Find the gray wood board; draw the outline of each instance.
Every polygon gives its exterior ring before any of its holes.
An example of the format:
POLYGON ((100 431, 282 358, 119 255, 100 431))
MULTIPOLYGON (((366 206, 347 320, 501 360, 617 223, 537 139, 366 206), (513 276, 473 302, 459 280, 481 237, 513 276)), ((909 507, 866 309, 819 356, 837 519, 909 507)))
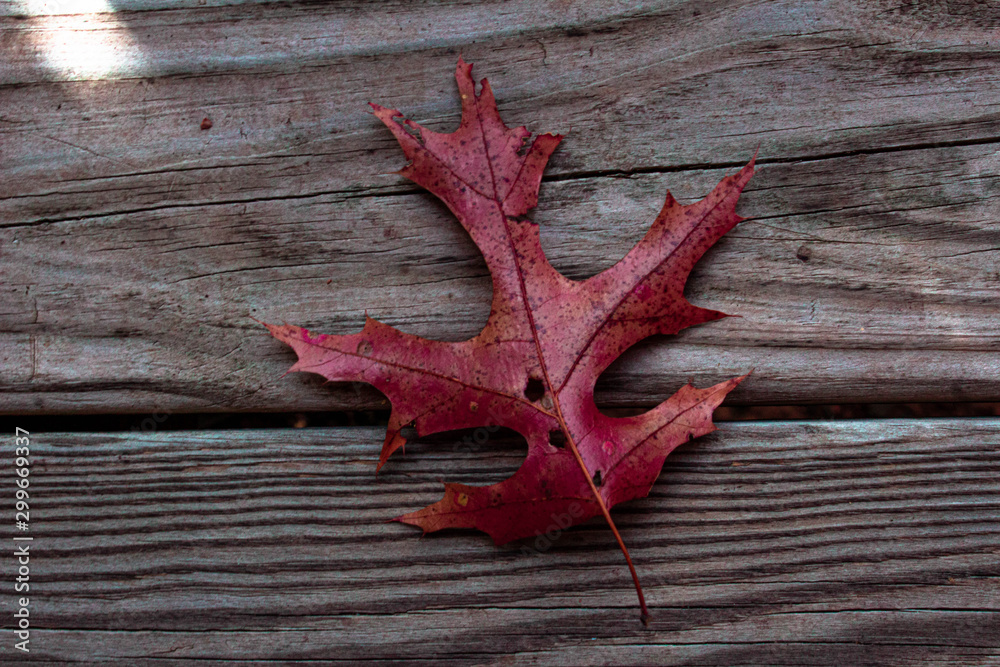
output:
MULTIPOLYGON (((1000 419, 721 423, 718 432, 687 444, 671 455, 650 496, 612 511, 643 580, 654 618, 648 630, 641 627, 628 571, 607 527, 598 521, 499 548, 481 533, 455 531, 420 537, 417 529, 386 520, 439 499, 442 479, 479 485, 511 475, 523 458, 523 448, 513 439, 443 439, 413 444, 375 478, 374 466, 383 433, 373 428, 205 432, 32 434, 32 658, 63 663, 79 659, 165 662, 383 659, 445 664, 563 664, 984 665, 1000 661, 1000 419)), ((3 588, 6 609, 14 591, 3 588)))
POLYGON ((249 318, 293 322, 334 334, 357 331, 366 312, 407 331, 452 341, 474 335, 488 314, 490 284, 476 249, 443 207, 392 172, 404 163, 394 139, 367 111, 366 100, 378 100, 442 131, 456 126, 458 105, 452 74, 459 51, 491 80, 507 121, 568 135, 551 162, 535 217, 554 266, 575 278, 591 275, 617 260, 642 236, 668 189, 685 202, 700 197, 759 148, 761 166, 738 208, 747 220, 701 262, 687 291, 692 302, 743 316, 642 345, 611 369, 596 394, 603 405, 650 405, 690 379, 701 385, 756 369, 729 400, 746 403, 993 400, 1000 394, 998 311, 1000 60, 996 10, 983 4, 899 7, 894 3, 588 3, 586 8, 542 10, 526 3, 421 6, 344 4, 326 7, 248 3, 244 6, 113 2, 117 14, 37 16, 20 3, 0 3, 0 264, 0 411, 8 413, 355 409, 385 406, 377 392, 355 387, 321 387, 319 377, 280 377, 293 358, 249 318), (92 45, 86 57, 72 58, 72 44, 92 45))

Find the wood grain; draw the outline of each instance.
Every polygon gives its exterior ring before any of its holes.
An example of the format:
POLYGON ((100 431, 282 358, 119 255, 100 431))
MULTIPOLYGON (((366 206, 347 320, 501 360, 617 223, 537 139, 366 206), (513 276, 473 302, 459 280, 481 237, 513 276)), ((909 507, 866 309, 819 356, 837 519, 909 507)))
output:
MULTIPOLYGON (((293 322, 334 334, 356 331, 367 314, 427 337, 458 340, 475 334, 487 316, 491 288, 478 252, 444 208, 396 175, 402 154, 366 109, 368 99, 394 106, 440 132, 455 127, 459 110, 451 74, 459 52, 491 79, 507 122, 568 135, 548 169, 535 219, 554 266, 575 279, 594 274, 619 259, 644 232, 668 189, 685 202, 700 196, 759 149, 761 166, 739 206, 745 221, 698 265, 687 293, 692 302, 742 316, 642 344, 609 370, 597 387, 599 404, 631 407, 655 404, 690 379, 701 385, 756 369, 730 400, 740 403, 996 400, 1000 393, 1000 226, 1000 12, 988 3, 803 2, 364 3, 109 0, 105 13, 77 14, 80 4, 0 1, 0 414, 156 412, 158 424, 173 411, 312 410, 386 407, 379 393, 359 385, 322 385, 318 376, 281 376, 293 358, 250 318, 293 322)), ((32 434, 32 661, 43 664, 95 661, 133 665, 381 661, 431 664, 994 665, 1000 660, 1000 419, 831 422, 729 423, 671 456, 651 496, 614 511, 654 610, 652 627, 642 629, 622 557, 600 521, 500 548, 474 532, 427 536, 387 519, 437 500, 443 479, 482 485, 509 476, 524 457, 520 443, 505 436, 477 444, 474 432, 415 442, 376 479, 378 428, 32 434)))
POLYGON ((497 437, 470 448, 460 437, 415 443, 376 478, 373 471, 382 432, 372 428, 205 432, 32 434, 32 513, 33 659, 63 664, 77 659, 173 662, 235 660, 248 664, 298 660, 354 661, 364 657, 425 663, 771 665, 987 665, 1000 660, 1000 419, 730 423, 672 454, 649 498, 621 505, 614 514, 645 585, 654 619, 649 630, 639 624, 631 581, 608 530, 597 520, 552 536, 496 548, 485 534, 458 531, 420 538, 418 530, 386 520, 439 498, 442 479, 480 484, 499 480, 516 470, 524 454, 518 441, 497 437))
POLYGON ((474 246, 441 206, 392 173, 403 161, 391 137, 365 109, 369 99, 392 105, 439 130, 456 125, 458 104, 451 75, 459 51, 492 80, 507 121, 569 134, 549 169, 536 217, 554 265, 573 277, 587 276, 618 260, 647 227, 668 188, 685 201, 704 195, 724 172, 744 163, 759 146, 761 166, 739 208, 749 219, 701 263, 688 291, 693 302, 743 316, 647 344, 621 361, 597 388, 602 405, 650 405, 691 379, 702 385, 756 369, 730 400, 737 403, 994 400, 1000 391, 998 346, 1000 69, 996 10, 984 4, 786 3, 729 2, 593 3, 570 9, 513 3, 474 5, 335 5, 114 2, 114 14, 45 16, 22 3, 0 3, 0 180, 0 262, 0 411, 8 413, 355 409, 385 406, 377 392, 357 387, 320 387, 319 378, 281 377, 292 357, 250 319, 285 320, 337 334, 358 330, 365 311, 405 330, 435 338, 458 339, 474 335, 488 313, 489 282, 474 246), (90 45, 87 57, 74 59, 66 44, 90 45))

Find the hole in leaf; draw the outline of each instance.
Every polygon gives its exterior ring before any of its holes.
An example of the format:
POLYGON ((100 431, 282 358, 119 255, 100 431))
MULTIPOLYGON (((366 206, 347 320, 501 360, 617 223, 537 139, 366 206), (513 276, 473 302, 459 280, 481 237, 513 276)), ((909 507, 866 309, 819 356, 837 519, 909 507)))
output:
POLYGON ((562 430, 553 430, 549 432, 549 444, 557 448, 561 449, 565 447, 566 437, 562 430))
POLYGON ((536 378, 529 378, 524 391, 526 398, 534 403, 545 395, 545 388, 543 382, 536 378))
POLYGON ((597 487, 602 487, 602 480, 601 471, 599 470, 594 473, 593 478, 594 485, 597 487))

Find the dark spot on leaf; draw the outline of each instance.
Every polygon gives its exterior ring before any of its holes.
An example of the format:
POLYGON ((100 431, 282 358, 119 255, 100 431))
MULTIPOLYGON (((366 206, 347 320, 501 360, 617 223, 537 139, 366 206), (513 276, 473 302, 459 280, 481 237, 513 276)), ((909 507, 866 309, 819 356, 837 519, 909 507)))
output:
POLYGON ((357 354, 364 356, 368 356, 373 352, 373 348, 370 342, 362 340, 364 341, 359 342, 356 349, 357 354))
POLYGON ((597 487, 601 487, 603 482, 600 469, 594 473, 593 478, 594 485, 597 487))
POLYGON ((561 430, 553 430, 549 432, 549 444, 554 447, 561 449, 565 447, 566 439, 565 433, 561 430))
POLYGON ((526 398, 534 403, 545 395, 545 388, 543 383, 540 379, 534 378, 529 378, 524 391, 526 398))

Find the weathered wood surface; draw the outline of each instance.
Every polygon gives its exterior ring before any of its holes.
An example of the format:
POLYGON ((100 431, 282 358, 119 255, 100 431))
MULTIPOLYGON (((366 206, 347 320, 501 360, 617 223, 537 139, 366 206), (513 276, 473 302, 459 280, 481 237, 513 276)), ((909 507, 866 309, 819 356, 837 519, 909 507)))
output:
POLYGON ((505 118, 536 130, 568 133, 547 174, 536 218, 554 265, 575 278, 591 274, 617 260, 644 231, 668 188, 683 200, 702 196, 724 172, 744 163, 759 146, 761 167, 738 210, 749 219, 702 262, 688 291, 693 302, 744 316, 650 343, 621 361, 599 387, 598 400, 607 405, 655 404, 690 378, 702 385, 756 368, 730 400, 737 403, 993 400, 1000 394, 998 295, 1000 220, 1000 12, 989 3, 705 2, 468 5, 271 4, 114 2, 115 14, 37 16, 37 3, 0 2, 0 263, 0 411, 12 413, 190 410, 288 410, 371 407, 383 401, 374 391, 321 386, 319 377, 281 376, 293 357, 249 318, 299 323, 331 333, 356 331, 366 311, 406 331, 456 340, 474 334, 488 313, 489 282, 475 248, 443 207, 391 172, 403 164, 401 153, 364 104, 377 99, 439 129, 455 127, 459 105, 451 76, 459 51, 493 81, 505 118))
POLYGON ((1000 660, 1000 419, 721 423, 720 430, 674 452, 649 498, 621 505, 614 513, 645 585, 653 616, 650 629, 641 627, 629 576, 608 529, 599 520, 565 531, 535 554, 530 541, 496 548, 485 534, 458 531, 421 538, 414 528, 385 520, 438 499, 441 478, 475 484, 498 481, 518 467, 524 452, 516 442, 493 439, 472 452, 458 440, 414 444, 375 478, 374 467, 382 432, 371 428, 127 434, 33 434, 32 486, 33 659, 55 661, 123 659, 130 664, 220 660, 257 661, 396 659, 427 663, 773 665, 988 665, 1000 660))

